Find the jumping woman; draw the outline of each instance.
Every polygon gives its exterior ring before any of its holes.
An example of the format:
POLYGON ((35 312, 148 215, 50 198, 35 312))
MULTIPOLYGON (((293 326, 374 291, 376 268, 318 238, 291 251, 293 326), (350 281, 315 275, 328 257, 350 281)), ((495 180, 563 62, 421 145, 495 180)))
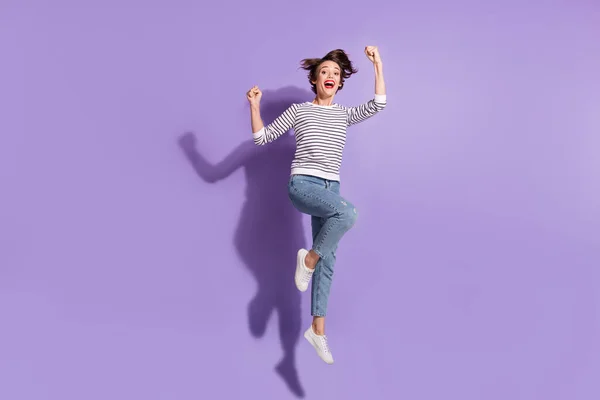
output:
POLYGON ((365 53, 374 66, 375 78, 375 93, 372 99, 356 107, 343 106, 333 102, 335 94, 343 88, 346 79, 357 72, 345 52, 340 49, 331 51, 322 58, 303 59, 300 66, 308 72, 308 79, 315 95, 314 101, 293 104, 270 124, 265 127, 260 114, 260 101, 263 94, 256 85, 246 93, 250 105, 253 136, 256 145, 264 145, 273 141, 293 128, 296 142, 296 149, 288 185, 289 197, 296 210, 311 216, 313 244, 310 250, 300 249, 297 254, 295 277, 295 284, 300 291, 305 292, 312 277, 311 304, 312 325, 304 332, 305 338, 311 343, 321 358, 328 364, 333 364, 333 357, 325 333, 325 319, 334 270, 337 246, 343 236, 355 223, 357 212, 352 203, 340 195, 340 171, 347 127, 359 123, 381 111, 387 105, 382 63, 377 46, 366 46, 365 53))

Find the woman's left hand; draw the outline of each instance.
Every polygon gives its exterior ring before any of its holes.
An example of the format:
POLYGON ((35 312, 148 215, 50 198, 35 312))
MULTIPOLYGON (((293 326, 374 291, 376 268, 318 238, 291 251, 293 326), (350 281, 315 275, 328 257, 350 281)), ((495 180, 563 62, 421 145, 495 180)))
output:
POLYGON ((381 63, 381 59, 378 48, 377 46, 366 46, 365 49, 365 53, 370 61, 374 63, 374 64, 381 63))

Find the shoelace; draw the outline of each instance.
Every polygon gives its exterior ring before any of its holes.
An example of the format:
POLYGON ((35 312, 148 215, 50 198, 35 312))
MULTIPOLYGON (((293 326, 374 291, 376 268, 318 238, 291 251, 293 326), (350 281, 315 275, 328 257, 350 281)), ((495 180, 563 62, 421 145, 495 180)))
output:
POLYGON ((312 275, 313 274, 307 271, 306 270, 302 278, 304 282, 309 282, 311 278, 312 275))
POLYGON ((314 271, 315 270, 306 271, 308 270, 304 269, 304 272, 302 276, 302 280, 307 283, 308 282, 309 282, 311 278, 314 271))
POLYGON ((328 345, 327 338, 324 334, 323 336, 320 336, 320 339, 325 353, 329 353, 329 347, 328 345))

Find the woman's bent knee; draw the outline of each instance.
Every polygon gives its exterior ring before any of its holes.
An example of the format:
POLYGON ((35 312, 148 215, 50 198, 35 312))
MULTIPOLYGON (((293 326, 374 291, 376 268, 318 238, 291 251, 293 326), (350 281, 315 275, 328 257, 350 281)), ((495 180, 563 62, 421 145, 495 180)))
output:
POLYGON ((344 209, 340 212, 340 218, 341 220, 348 229, 352 227, 355 223, 358 215, 357 216, 357 211, 355 207, 351 204, 347 204, 344 209))

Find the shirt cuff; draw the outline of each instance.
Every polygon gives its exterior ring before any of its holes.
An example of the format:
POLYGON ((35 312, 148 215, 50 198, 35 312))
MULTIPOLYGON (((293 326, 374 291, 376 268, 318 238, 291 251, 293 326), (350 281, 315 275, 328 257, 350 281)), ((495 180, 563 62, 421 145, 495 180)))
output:
POLYGON ((253 134, 253 138, 256 139, 257 139, 263 136, 264 134, 264 125, 263 128, 262 128, 258 131, 254 133, 253 134))
POLYGON ((386 103, 386 95, 384 94, 375 94, 374 98, 375 102, 382 103, 386 103))

